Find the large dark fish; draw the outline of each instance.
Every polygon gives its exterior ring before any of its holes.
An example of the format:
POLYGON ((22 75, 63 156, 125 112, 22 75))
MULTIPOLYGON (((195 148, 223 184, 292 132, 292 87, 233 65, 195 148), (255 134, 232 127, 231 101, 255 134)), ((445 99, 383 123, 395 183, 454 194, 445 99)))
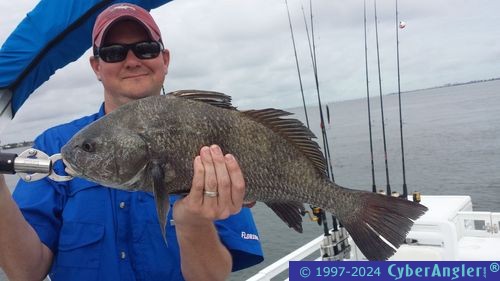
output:
POLYGON ((303 203, 308 203, 333 213, 346 228, 365 256, 371 260, 385 260, 396 251, 381 239, 379 234, 397 248, 403 242, 415 219, 421 216, 428 208, 410 201, 341 187, 327 179, 324 158, 316 142, 311 140, 315 135, 299 121, 283 117, 291 113, 275 109, 238 111, 231 105, 229 96, 220 93, 203 91, 179 91, 167 95, 141 99, 124 105, 80 131, 62 149, 62 156, 70 174, 81 177, 112 187, 127 190, 140 190, 154 192, 159 220, 164 235, 168 206, 168 194, 189 192, 193 175, 193 160, 203 145, 219 144, 223 152, 235 155, 243 171, 246 183, 246 201, 264 201, 280 218, 297 231, 302 232, 302 219, 303 203))

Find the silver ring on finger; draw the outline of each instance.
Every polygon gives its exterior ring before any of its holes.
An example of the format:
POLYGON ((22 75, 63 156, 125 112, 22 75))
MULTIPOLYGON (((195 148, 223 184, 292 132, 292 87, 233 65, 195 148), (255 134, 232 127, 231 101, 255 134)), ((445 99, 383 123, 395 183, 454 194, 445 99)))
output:
POLYGON ((216 191, 208 191, 204 190, 203 195, 204 193, 204 196, 211 198, 219 197, 218 196, 219 193, 216 191))

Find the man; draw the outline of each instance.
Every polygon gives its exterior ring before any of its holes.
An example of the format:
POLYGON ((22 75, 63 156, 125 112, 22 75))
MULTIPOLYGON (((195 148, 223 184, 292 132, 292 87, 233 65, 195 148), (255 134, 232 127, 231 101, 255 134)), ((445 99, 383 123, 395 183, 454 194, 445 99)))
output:
MULTIPOLYGON (((262 251, 258 240, 246 240, 244 233, 257 233, 250 211, 246 208, 242 208, 245 186, 241 170, 233 156, 223 154, 217 145, 201 148, 200 155, 194 159, 194 174, 191 191, 185 198, 171 196, 171 211, 168 215, 167 236, 168 245, 163 241, 157 218, 152 194, 143 192, 129 192, 102 187, 95 183, 76 178, 69 182, 59 183, 46 179, 31 183, 20 182, 11 197, 2 175, 0 179, 0 264, 11 280, 42 280, 48 273, 52 280, 225 280, 231 271, 247 267, 262 261, 262 251), (217 198, 208 195, 218 194, 217 198)), ((137 99, 160 94, 170 59, 168 50, 164 48, 162 38, 158 27, 149 13, 141 8, 131 4, 115 4, 102 12, 96 20, 92 37, 94 56, 90 58, 90 64, 98 80, 102 82, 104 90, 104 103, 98 113, 49 129, 35 140, 35 147, 51 155, 59 152, 61 147, 81 128, 124 104, 137 99)), ((63 166, 56 167, 58 174, 62 174, 63 166)))

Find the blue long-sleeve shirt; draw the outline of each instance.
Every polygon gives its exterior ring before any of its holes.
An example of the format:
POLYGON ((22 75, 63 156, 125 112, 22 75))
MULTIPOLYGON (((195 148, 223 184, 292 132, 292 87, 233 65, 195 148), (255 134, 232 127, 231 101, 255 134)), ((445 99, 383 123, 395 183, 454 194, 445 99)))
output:
MULTIPOLYGON (((157 218, 154 199, 150 192, 130 192, 105 187, 83 179, 76 178, 68 182, 55 182, 49 179, 28 183, 19 181, 13 195, 25 218, 35 230, 44 244, 54 253, 54 261, 49 275, 53 281, 64 280, 183 280, 180 265, 180 254, 175 231, 175 225, 171 225, 173 204, 179 196, 171 196, 170 201, 171 206, 167 220, 166 233, 168 245, 165 245, 157 218)), ((225 220, 217 221, 216 225, 221 241, 229 250, 233 258, 233 270, 249 267, 262 261, 263 257, 256 227, 249 209, 243 207, 241 212, 225 220)), ((77 132, 88 124, 105 115, 103 105, 98 113, 47 130, 35 140, 34 147, 50 155, 60 152, 61 147, 77 132)), ((54 167, 58 174, 64 174, 62 165, 59 160, 54 167)), ((199 233, 201 240, 205 236, 199 233)))

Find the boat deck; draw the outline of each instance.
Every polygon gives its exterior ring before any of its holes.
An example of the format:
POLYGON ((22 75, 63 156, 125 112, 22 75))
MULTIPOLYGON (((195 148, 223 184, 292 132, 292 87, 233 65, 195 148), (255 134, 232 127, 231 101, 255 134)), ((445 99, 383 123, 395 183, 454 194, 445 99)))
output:
POLYGON ((470 261, 474 260, 489 261, 496 261, 500 260, 500 237, 492 237, 488 238, 480 237, 463 237, 459 242, 459 248, 457 260, 470 261))

